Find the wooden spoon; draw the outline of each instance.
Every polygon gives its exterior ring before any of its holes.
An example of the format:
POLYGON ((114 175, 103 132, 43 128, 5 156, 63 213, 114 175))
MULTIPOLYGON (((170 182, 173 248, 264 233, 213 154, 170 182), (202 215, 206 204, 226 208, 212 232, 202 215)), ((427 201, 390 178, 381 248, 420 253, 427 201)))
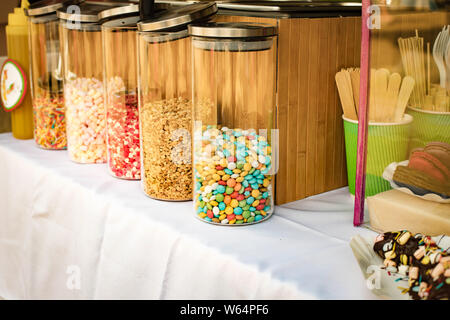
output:
POLYGON ((401 77, 399 73, 394 73, 389 76, 389 78, 387 90, 385 102, 385 110, 384 117, 383 121, 388 122, 394 122, 394 116, 396 108, 401 81, 401 77))
POLYGON ((404 76, 398 97, 395 113, 395 122, 399 122, 402 120, 404 112, 415 84, 415 80, 411 77, 410 76, 406 76, 405 78, 404 76))
POLYGON ((355 109, 352 89, 350 75, 347 70, 342 70, 335 74, 335 78, 340 98, 343 111, 345 117, 353 120, 357 120, 357 115, 355 109))

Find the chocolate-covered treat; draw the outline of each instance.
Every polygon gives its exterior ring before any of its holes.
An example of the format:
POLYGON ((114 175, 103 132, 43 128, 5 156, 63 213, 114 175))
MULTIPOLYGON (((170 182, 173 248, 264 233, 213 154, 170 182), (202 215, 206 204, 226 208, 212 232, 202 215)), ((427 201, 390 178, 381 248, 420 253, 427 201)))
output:
POLYGON ((374 250, 380 257, 384 259, 384 265, 387 269, 408 277, 409 288, 403 290, 409 293, 413 299, 422 299, 426 300, 435 299, 450 299, 450 257, 449 248, 440 248, 431 237, 420 234, 413 235, 407 230, 396 232, 388 232, 378 235, 375 241, 374 250))
POLYGON ((446 198, 450 197, 450 182, 438 182, 433 178, 424 174, 421 170, 414 169, 407 166, 403 166, 399 165, 394 173, 393 178, 394 182, 399 186, 408 188, 417 194, 423 195, 431 192, 437 194, 442 197, 446 198))

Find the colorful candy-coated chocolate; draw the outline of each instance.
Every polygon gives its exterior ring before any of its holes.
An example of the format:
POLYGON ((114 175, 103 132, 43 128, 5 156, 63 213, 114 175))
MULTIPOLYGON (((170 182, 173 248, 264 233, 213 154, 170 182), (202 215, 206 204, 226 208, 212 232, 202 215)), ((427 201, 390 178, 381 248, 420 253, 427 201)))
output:
POLYGON ((209 126, 196 130, 194 140, 194 160, 195 188, 194 192, 196 211, 199 218, 209 221, 209 216, 204 214, 203 207, 209 207, 212 213, 219 212, 218 220, 222 224, 243 224, 257 222, 267 218, 273 212, 272 177, 269 173, 271 165, 271 152, 265 137, 257 135, 253 130, 229 129, 225 127, 218 129, 213 126, 209 126), (261 152, 270 152, 265 154, 261 152))

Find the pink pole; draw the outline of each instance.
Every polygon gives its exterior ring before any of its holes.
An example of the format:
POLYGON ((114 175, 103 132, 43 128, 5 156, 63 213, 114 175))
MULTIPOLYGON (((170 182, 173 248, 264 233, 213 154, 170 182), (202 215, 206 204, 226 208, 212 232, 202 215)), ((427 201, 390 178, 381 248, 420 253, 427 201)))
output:
POLYGON ((368 111, 368 104, 367 106, 370 58, 370 31, 368 26, 368 22, 370 18, 369 14, 370 0, 362 0, 362 26, 360 68, 360 95, 358 115, 359 120, 358 131, 357 157, 356 170, 355 193, 354 218, 353 223, 355 227, 362 224, 364 220, 364 209, 365 191, 366 169, 367 145, 368 111))

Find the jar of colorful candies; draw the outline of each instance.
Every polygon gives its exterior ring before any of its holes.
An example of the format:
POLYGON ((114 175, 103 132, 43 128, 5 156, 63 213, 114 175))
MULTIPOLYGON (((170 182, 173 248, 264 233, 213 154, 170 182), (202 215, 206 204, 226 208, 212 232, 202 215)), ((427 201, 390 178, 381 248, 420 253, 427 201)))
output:
POLYGON ((104 102, 103 79, 103 62, 101 28, 98 14, 107 9, 124 5, 124 3, 104 2, 90 2, 83 2, 78 5, 67 5, 57 11, 57 15, 60 19, 61 47, 63 59, 64 81, 64 99, 66 110, 66 130, 69 156, 71 160, 80 163, 101 163, 106 162, 106 114, 104 102))
POLYGON ((45 149, 65 149, 67 145, 66 136, 65 112, 63 94, 63 80, 62 61, 60 53, 60 44, 58 28, 58 19, 56 13, 57 9, 61 8, 63 4, 61 0, 43 0, 31 5, 27 11, 28 18, 31 73, 31 93, 32 97, 34 128, 34 138, 37 145, 45 149))
POLYGON ((194 204, 197 217, 209 223, 227 225, 249 224, 263 221, 270 217, 274 209, 273 179, 277 169, 276 88, 276 66, 277 50, 276 27, 264 24, 234 23, 207 23, 189 26, 189 33, 192 39, 193 57, 194 182, 194 204))
POLYGON ((192 123, 191 47, 186 26, 192 22, 206 20, 216 13, 218 7, 213 3, 197 3, 184 6, 172 8, 155 18, 138 22, 139 96, 139 101, 141 140, 142 176, 143 190, 149 196, 156 199, 177 201, 192 200, 192 175, 191 137, 192 123))

